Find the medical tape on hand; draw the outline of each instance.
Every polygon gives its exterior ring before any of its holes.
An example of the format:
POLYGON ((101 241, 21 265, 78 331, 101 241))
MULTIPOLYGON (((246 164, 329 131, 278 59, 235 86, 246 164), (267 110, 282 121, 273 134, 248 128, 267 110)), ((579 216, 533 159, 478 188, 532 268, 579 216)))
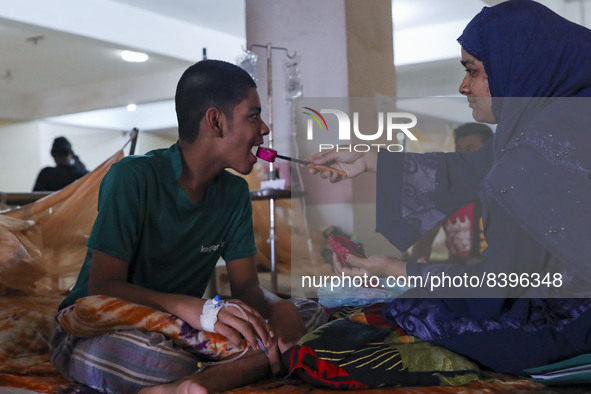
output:
MULTIPOLYGON (((211 328, 210 332, 214 332, 213 327, 217 321, 217 315, 223 307, 235 307, 241 312, 245 320, 249 321, 246 313, 240 305, 230 302, 224 302, 218 295, 213 299, 207 300, 204 305, 202 313, 200 317, 203 331, 208 331, 205 327, 211 328), (213 323, 209 322, 213 315, 213 323), (205 325, 204 325, 204 316, 205 318, 205 325)), ((245 355, 249 348, 245 347, 241 352, 222 360, 207 362, 199 361, 197 364, 198 369, 194 374, 198 373, 210 366, 217 365, 237 360, 238 359, 245 355)), ((268 349, 263 344, 261 340, 257 337, 257 341, 261 349, 269 359, 268 349)))
POLYGON ((220 296, 217 296, 212 299, 207 300, 203 306, 202 312, 200 318, 201 327, 203 331, 211 332, 215 332, 214 327, 218 319, 217 317, 224 303, 220 296))
POLYGON ((200 318, 201 325, 203 331, 215 332, 214 327, 218 319, 217 317, 221 309, 225 307, 234 307, 238 309, 241 313, 244 319, 244 320, 248 320, 246 313, 243 308, 239 305, 231 302, 227 302, 223 301, 219 295, 211 299, 207 300, 204 304, 200 318))

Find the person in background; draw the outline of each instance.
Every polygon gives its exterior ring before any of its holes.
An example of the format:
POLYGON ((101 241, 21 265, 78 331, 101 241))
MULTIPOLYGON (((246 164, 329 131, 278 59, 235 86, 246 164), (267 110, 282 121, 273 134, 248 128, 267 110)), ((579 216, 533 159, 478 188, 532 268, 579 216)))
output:
MULTIPOLYGON (((478 200, 464 206, 426 233, 413 245, 411 257, 425 262, 429 261, 432 251, 433 242, 442 226, 446 237, 445 243, 448 253, 448 261, 453 262, 459 262, 472 263, 478 261, 482 252, 486 247, 486 242, 483 235, 482 210, 481 204, 478 200)), ((458 126, 454 131, 455 151, 460 153, 473 152, 479 149, 494 136, 492 130, 487 124, 471 122, 458 126)))
POLYGON ((454 131, 455 151, 460 153, 473 152, 478 150, 493 137, 492 129, 487 125, 482 123, 470 122, 458 126, 454 131))
POLYGON ((65 137, 61 136, 54 139, 51 151, 51 154, 56 164, 56 167, 46 167, 41 170, 34 185, 33 191, 56 191, 61 189, 85 175, 89 172, 85 166, 73 152, 71 143, 65 137))

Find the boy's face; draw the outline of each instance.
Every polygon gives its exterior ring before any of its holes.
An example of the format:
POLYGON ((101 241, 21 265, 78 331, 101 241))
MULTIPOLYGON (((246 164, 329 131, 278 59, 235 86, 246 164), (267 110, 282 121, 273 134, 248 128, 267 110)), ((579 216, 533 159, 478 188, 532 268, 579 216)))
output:
POLYGON ((269 129, 265 123, 261 118, 261 103, 256 89, 251 89, 244 100, 235 106, 233 110, 233 119, 229 127, 224 136, 223 143, 223 147, 228 167, 233 169, 241 174, 245 175, 251 172, 257 158, 252 152, 253 146, 257 146, 263 143, 263 137, 269 133, 269 129))

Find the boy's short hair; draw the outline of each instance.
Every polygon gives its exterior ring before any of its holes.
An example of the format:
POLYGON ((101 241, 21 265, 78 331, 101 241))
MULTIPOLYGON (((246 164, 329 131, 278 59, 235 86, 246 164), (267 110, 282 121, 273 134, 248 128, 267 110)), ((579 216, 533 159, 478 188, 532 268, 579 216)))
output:
POLYGON ((178 83, 175 98, 175 102, 178 124, 179 138, 185 142, 192 143, 196 138, 199 131, 199 125, 207 110, 212 107, 220 109, 232 122, 232 114, 234 107, 246 98, 249 90, 257 87, 255 82, 248 73, 239 67, 228 62, 217 60, 204 60, 196 63, 188 68, 181 77, 178 83))
POLYGON ((493 136, 492 129, 488 125, 480 123, 470 122, 472 123, 466 123, 459 126, 454 130, 454 142, 456 142, 460 139, 467 136, 475 135, 480 136, 481 140, 483 144, 490 140, 493 136))

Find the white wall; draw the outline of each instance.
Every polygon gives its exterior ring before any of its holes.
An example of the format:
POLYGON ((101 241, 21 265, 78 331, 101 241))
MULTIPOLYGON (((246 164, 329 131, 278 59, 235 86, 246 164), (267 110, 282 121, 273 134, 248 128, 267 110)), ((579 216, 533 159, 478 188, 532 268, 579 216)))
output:
POLYGON ((28 122, 11 124, 0 127, 0 192, 27 192, 32 190, 36 177, 41 165, 39 150, 39 122, 28 122))
MULTIPOLYGON (((127 131, 121 131, 70 126, 40 121, 33 122, 17 123, 0 126, 0 192, 31 192, 37 176, 41 168, 55 165, 50 153, 54 137, 65 136, 72 144, 74 151, 90 171, 124 146, 129 137, 127 131)), ((172 133, 140 132, 135 153, 141 154, 153 149, 171 146, 176 140, 176 136, 172 133)), ((124 151, 128 154, 129 146, 124 151)))

